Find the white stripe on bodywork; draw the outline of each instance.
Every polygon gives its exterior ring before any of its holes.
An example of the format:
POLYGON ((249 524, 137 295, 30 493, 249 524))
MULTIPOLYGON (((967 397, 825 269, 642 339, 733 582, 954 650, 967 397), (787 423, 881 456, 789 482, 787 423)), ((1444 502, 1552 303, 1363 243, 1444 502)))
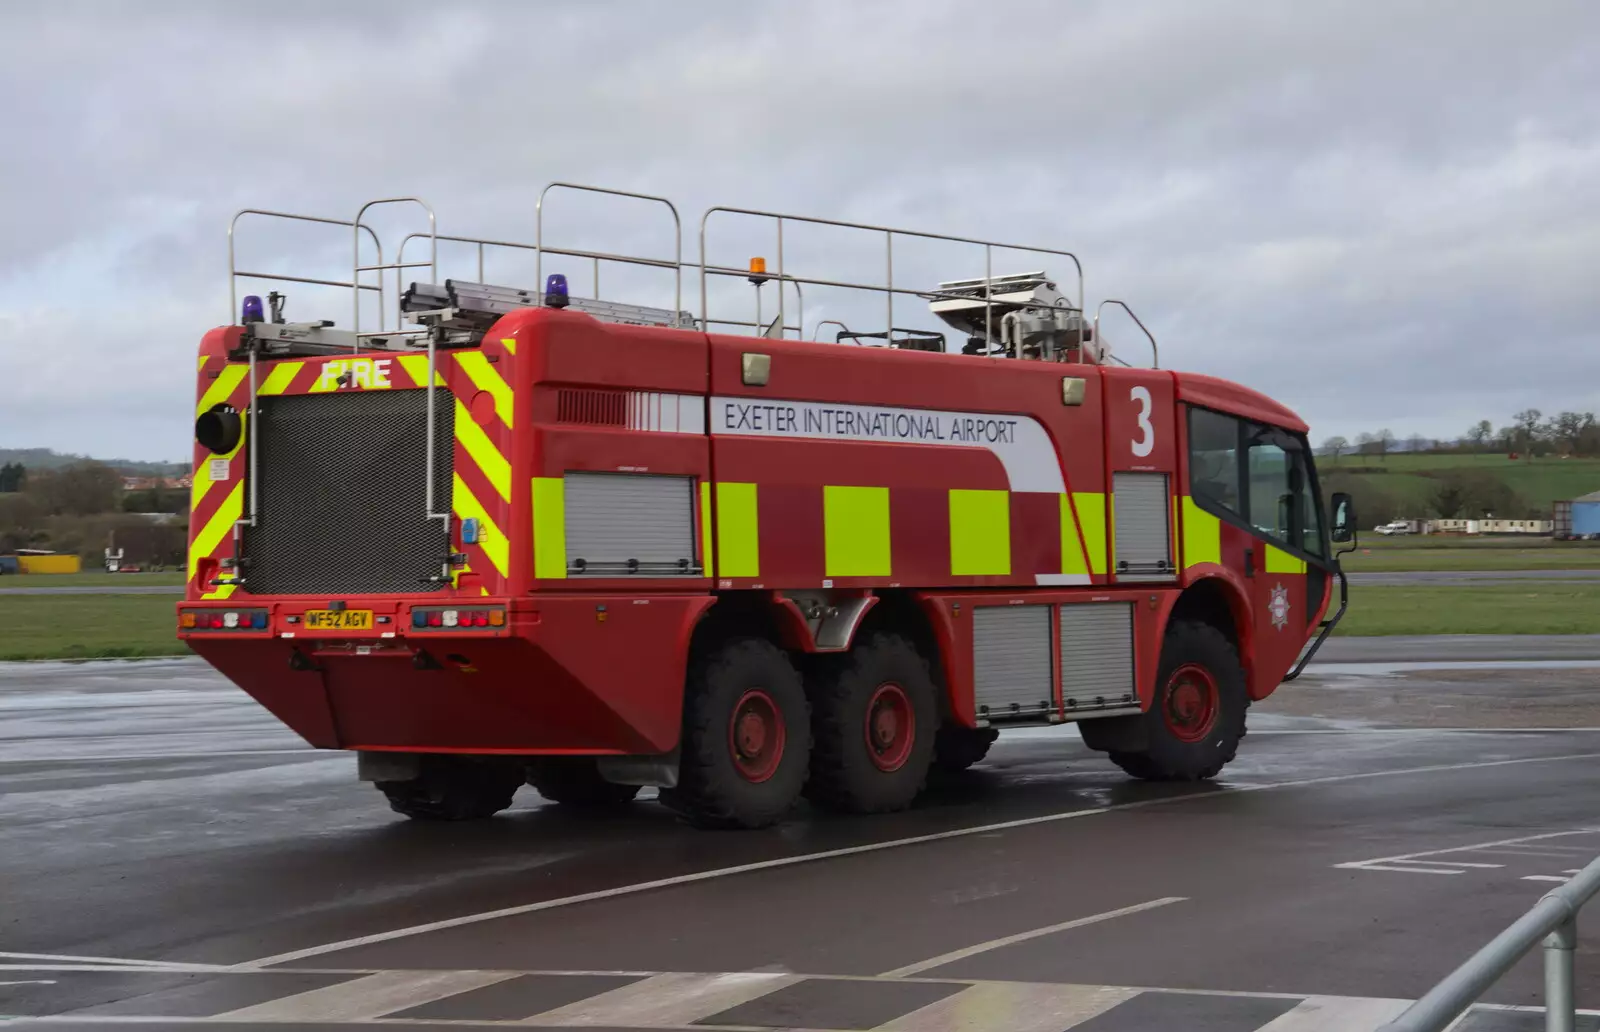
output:
POLYGON ((1003 465, 1011 491, 1065 493, 1059 457, 1047 432, 1035 418, 1017 414, 966 412, 758 398, 711 397, 711 433, 715 436, 758 436, 800 439, 917 444, 941 447, 982 448, 994 454, 1003 465))
POLYGON ((632 391, 628 396, 628 429, 671 433, 700 434, 705 433, 705 397, 700 395, 659 392, 632 391))

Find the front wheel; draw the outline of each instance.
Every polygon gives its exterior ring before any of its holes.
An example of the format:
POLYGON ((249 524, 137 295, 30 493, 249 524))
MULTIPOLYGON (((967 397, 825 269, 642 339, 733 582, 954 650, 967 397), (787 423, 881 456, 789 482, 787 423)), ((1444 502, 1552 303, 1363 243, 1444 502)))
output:
POLYGON ((679 783, 660 795, 663 802, 700 827, 759 828, 775 823, 793 807, 806 780, 810 748, 809 711, 801 678, 787 654, 769 641, 748 637, 727 643, 693 664, 686 688, 679 783))
POLYGON ((1213 778, 1234 758, 1245 731, 1245 717, 1248 704, 1244 672, 1232 643, 1215 627, 1201 622, 1177 621, 1169 626, 1164 640, 1152 706, 1141 716, 1146 746, 1138 751, 1111 751, 1110 758, 1129 774, 1148 780, 1187 781, 1213 778))

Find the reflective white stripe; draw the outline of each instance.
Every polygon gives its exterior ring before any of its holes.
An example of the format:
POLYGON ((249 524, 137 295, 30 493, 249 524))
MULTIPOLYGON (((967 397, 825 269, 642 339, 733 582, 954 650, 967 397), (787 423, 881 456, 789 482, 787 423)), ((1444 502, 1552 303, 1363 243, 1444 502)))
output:
POLYGON ((517 972, 469 971, 387 971, 216 1015, 219 1020, 295 1021, 339 1022, 371 1019, 518 977, 517 972))
POLYGON ((700 434, 705 433, 705 397, 700 395, 635 391, 629 392, 628 411, 628 429, 673 433, 700 434))
POLYGON ((1035 575, 1036 584, 1043 586, 1070 585, 1087 585, 1092 583, 1090 575, 1086 573, 1047 573, 1035 575))
POLYGON ((799 976, 749 972, 711 975, 679 973, 662 974, 528 1018, 522 1023, 543 1026, 577 1025, 646 1028, 685 1026, 801 981, 799 976))

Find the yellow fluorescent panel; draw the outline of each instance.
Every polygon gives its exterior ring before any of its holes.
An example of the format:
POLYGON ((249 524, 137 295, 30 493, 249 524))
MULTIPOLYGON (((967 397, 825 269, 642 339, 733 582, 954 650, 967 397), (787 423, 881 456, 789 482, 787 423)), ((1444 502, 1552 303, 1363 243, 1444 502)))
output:
POLYGON ((759 576, 759 538, 757 496, 757 485, 753 483, 720 483, 715 484, 719 575, 728 578, 747 578, 759 576))
POLYGON ((1004 490, 982 490, 950 489, 949 494, 950 551, 951 575, 958 576, 1008 575, 1011 571, 1011 556, 1009 526, 1009 492, 1004 490))
POLYGON ((825 577, 854 577, 889 576, 892 568, 890 538, 888 488, 880 487, 824 486, 825 577))

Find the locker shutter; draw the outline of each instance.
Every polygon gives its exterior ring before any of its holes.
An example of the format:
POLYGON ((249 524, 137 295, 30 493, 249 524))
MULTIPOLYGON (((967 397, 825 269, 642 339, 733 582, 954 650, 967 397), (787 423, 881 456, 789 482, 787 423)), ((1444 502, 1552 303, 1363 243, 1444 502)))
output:
POLYGON ((700 569, 695 553, 693 477, 612 473, 568 472, 564 479, 566 546, 570 574, 577 575, 699 575, 700 569))
POLYGON ((1108 709, 1138 708, 1134 682, 1132 608, 1130 603, 1064 604, 1060 611, 1060 651, 1063 703, 1066 713, 1085 715, 1108 709))
POLYGON ((1050 712, 1053 692, 1050 647, 1050 607, 1045 605, 981 606, 973 610, 975 682, 975 700, 979 719, 1038 718, 1050 712))
POLYGON ((1171 553, 1170 515, 1171 501, 1167 474, 1118 472, 1113 474, 1116 574, 1117 580, 1170 580, 1174 575, 1171 553))

